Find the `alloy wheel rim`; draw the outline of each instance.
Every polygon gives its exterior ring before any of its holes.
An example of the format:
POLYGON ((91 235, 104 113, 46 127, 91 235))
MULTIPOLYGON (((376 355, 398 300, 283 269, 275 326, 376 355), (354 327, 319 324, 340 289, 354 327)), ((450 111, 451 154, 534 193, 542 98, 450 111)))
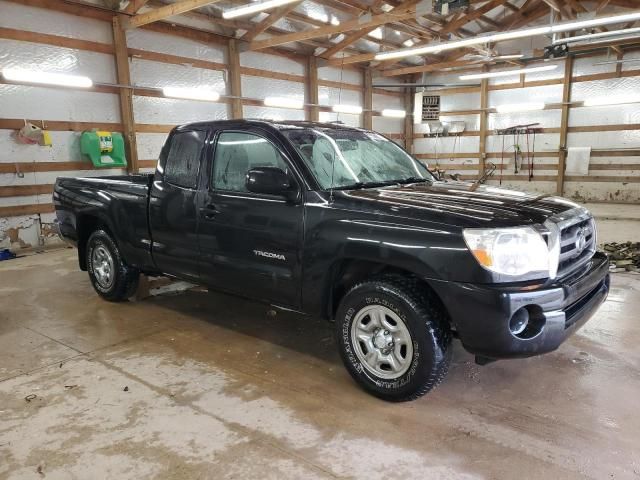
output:
POLYGON ((372 305, 363 308, 356 314, 351 325, 351 340, 357 357, 366 370, 381 378, 390 380, 399 378, 409 369, 413 356, 413 345, 410 333, 405 323, 397 314, 387 307, 380 305, 372 305))
POLYGON ((106 289, 110 288, 112 286, 115 276, 115 271, 113 258, 109 251, 103 246, 97 246, 92 252, 92 262, 93 272, 97 282, 100 286, 106 289))

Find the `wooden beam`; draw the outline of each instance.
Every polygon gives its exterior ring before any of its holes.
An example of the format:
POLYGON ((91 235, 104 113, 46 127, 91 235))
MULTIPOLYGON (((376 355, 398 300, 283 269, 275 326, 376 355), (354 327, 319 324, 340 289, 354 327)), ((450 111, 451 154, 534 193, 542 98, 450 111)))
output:
POLYGON ((248 42, 252 41, 259 35, 269 28, 279 20, 283 18, 295 9, 300 3, 295 3, 283 6, 275 10, 267 17, 263 20, 255 25, 240 38, 248 42))
POLYGON ((557 176, 556 193, 561 196, 564 191, 565 171, 567 152, 567 146, 568 128, 570 108, 572 84, 573 72, 573 63, 574 57, 570 55, 565 60, 565 66, 563 82, 562 110, 561 115, 560 140, 559 142, 560 150, 557 176))
MULTIPOLYGON (((415 87, 406 87, 404 94, 404 106, 406 114, 404 121, 404 142, 405 150, 412 154, 414 150, 414 121, 413 116, 415 87)), ((420 75, 416 75, 414 76, 408 76, 409 80, 419 81, 420 75)))
POLYGON ((307 120, 316 122, 319 121, 319 109, 318 74, 317 60, 315 56, 310 56, 307 65, 307 72, 305 86, 306 84, 306 103, 310 104, 307 110, 307 120))
POLYGON ((130 15, 135 15, 141 8, 147 4, 149 0, 130 0, 128 6, 124 9, 124 13, 130 15))
POLYGON ((135 28, 155 22, 173 16, 181 14, 200 7, 215 3, 220 0, 183 0, 178 2, 166 5, 146 13, 133 16, 126 21, 124 27, 127 29, 135 28))
POLYGON ((284 44, 331 35, 337 34, 353 30, 380 26, 392 22, 410 18, 415 16, 415 6, 401 9, 391 15, 386 14, 373 15, 370 20, 366 22, 356 19, 344 22, 339 25, 330 25, 279 36, 275 36, 266 40, 250 42, 248 49, 253 50, 258 50, 284 44))
POLYGON ((230 118, 235 119, 239 119, 243 118, 241 79, 241 72, 239 54, 239 52, 236 39, 230 39, 228 42, 227 52, 229 69, 228 68, 231 100, 230 105, 230 118))
POLYGON ((363 73, 363 127, 366 129, 371 130, 373 129, 372 118, 373 101, 372 80, 373 73, 371 68, 366 68, 363 73))
MULTIPOLYGON (((480 174, 482 175, 486 170, 486 141, 488 118, 488 104, 489 82, 486 78, 481 80, 480 95, 480 107, 481 111, 480 116, 479 149, 480 157, 480 174)), ((486 71, 489 69, 485 66, 482 71, 486 71)))
MULTIPOLYGON (((121 120, 125 143, 125 150, 128 161, 127 170, 136 174, 139 170, 135 123, 132 98, 133 98, 133 90, 129 88, 120 88, 119 93, 121 120)), ((123 15, 115 15, 112 21, 114 45, 116 67, 118 82, 121 85, 132 85, 131 80, 127 42, 125 32, 122 27, 123 15)))

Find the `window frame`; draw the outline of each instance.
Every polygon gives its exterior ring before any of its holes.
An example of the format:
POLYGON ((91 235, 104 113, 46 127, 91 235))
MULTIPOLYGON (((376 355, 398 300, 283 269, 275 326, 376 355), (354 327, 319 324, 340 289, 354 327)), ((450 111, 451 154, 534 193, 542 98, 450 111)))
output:
POLYGON ((207 182, 207 188, 209 192, 222 195, 229 195, 246 196, 269 199, 277 199, 287 201, 280 195, 264 194, 248 191, 226 190, 214 187, 215 175, 216 156, 218 149, 218 143, 222 134, 229 133, 235 133, 252 135, 263 139, 270 144, 281 157, 286 165, 288 170, 288 176, 294 187, 299 191, 301 190, 300 183, 295 172, 295 169, 292 161, 285 151, 281 148, 265 134, 260 131, 252 130, 244 130, 236 128, 221 128, 216 131, 212 144, 211 157, 209 172, 209 178, 207 182))
POLYGON ((201 171, 202 173, 202 164, 204 159, 204 155, 207 150, 209 134, 208 129, 194 128, 187 129, 173 131, 169 140, 169 148, 165 155, 164 165, 162 165, 162 181, 176 188, 188 190, 197 191, 199 186, 201 171), (203 138, 200 152, 198 160, 198 165, 194 185, 193 187, 180 185, 171 181, 167 177, 167 169, 170 159, 171 147, 177 135, 180 135, 186 133, 193 133, 195 132, 202 134, 203 138))

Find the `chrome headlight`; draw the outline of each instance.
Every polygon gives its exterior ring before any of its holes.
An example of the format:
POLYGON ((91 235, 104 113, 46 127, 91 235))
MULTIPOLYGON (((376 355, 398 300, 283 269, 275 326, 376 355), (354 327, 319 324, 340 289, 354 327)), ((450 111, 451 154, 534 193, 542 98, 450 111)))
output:
POLYGON ((525 277, 529 279, 554 278, 557 272, 560 249, 558 229, 553 225, 545 225, 546 231, 542 232, 533 227, 523 227, 488 229, 464 229, 463 235, 468 248, 482 267, 501 276, 512 277, 516 280, 525 277), (547 239, 543 238, 543 232, 547 239))

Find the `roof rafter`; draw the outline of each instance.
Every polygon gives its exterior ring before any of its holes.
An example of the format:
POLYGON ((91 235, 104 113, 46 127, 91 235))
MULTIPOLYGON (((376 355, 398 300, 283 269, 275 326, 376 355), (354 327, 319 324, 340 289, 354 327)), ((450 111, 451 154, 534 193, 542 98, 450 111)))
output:
MULTIPOLYGON (((355 31, 347 36, 333 47, 322 53, 320 56, 324 58, 329 58, 333 56, 358 40, 366 36, 378 27, 376 26, 372 26, 355 31)), ((406 0, 401 4, 386 13, 393 14, 394 11, 413 6, 421 0, 406 0)), ((377 2, 373 9, 377 10, 377 4, 383 2, 377 2)))
POLYGON ((260 41, 254 41, 249 44, 249 50, 256 50, 298 41, 311 39, 329 35, 337 34, 363 28, 381 26, 396 20, 401 20, 410 18, 415 15, 415 6, 403 8, 398 11, 394 10, 393 14, 383 14, 373 15, 369 21, 363 22, 359 19, 355 19, 344 22, 339 25, 331 25, 275 37, 260 41))
POLYGON ((173 16, 193 10, 210 4, 215 3, 220 0, 181 0, 181 1, 163 6, 146 13, 136 15, 130 18, 125 22, 124 27, 128 29, 136 28, 145 25, 173 16))
POLYGON ((283 6, 275 10, 266 18, 258 23, 249 31, 248 31, 240 38, 249 42, 254 40, 258 36, 278 21, 294 10, 298 6, 298 2, 283 6))

